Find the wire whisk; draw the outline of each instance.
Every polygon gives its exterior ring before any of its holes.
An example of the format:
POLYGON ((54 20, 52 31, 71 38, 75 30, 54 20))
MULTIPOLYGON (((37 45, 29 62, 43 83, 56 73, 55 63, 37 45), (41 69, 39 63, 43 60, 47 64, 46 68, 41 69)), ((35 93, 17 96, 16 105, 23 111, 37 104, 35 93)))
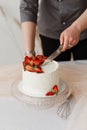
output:
POLYGON ((73 93, 70 93, 65 101, 58 107, 57 111, 57 115, 61 118, 67 119, 71 112, 71 108, 70 101, 73 95, 71 94, 73 93))

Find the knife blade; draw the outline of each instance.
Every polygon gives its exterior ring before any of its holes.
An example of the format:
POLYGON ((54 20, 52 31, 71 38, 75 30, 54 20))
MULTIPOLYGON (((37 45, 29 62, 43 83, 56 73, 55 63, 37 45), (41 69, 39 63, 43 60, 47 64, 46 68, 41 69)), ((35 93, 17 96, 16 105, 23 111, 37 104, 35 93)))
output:
POLYGON ((54 59, 61 54, 61 50, 63 46, 61 45, 56 49, 57 50, 53 52, 45 61, 42 65, 42 66, 45 65, 50 62, 54 59))

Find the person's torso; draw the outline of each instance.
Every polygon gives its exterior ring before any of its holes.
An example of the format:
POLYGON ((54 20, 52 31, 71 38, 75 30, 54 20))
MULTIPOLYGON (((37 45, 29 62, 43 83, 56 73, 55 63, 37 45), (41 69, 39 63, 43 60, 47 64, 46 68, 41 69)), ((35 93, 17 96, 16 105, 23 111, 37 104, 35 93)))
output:
MULTIPOLYGON (((41 34, 49 37, 58 39, 61 32, 74 22, 84 11, 87 7, 87 0, 41 0, 39 10, 38 25, 39 31, 41 34)), ((82 37, 83 40, 86 34, 87 37, 87 31, 84 31, 86 32, 82 34, 83 36, 82 35, 83 39, 82 37)))

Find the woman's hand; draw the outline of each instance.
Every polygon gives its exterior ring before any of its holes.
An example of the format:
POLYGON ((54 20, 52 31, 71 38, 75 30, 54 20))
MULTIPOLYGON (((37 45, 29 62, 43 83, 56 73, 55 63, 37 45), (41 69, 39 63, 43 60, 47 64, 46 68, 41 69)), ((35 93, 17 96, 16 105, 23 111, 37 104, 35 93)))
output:
POLYGON ((62 51, 66 51, 64 50, 69 49, 76 45, 78 43, 81 31, 80 31, 78 27, 73 24, 70 26, 61 33, 60 38, 60 42, 63 46, 62 51))
POLYGON ((66 51, 65 50, 70 48, 74 46, 78 43, 80 35, 81 32, 87 28, 87 9, 86 9, 79 18, 74 21, 71 26, 70 26, 61 33, 60 38, 60 42, 63 46, 63 47, 62 51, 66 51))

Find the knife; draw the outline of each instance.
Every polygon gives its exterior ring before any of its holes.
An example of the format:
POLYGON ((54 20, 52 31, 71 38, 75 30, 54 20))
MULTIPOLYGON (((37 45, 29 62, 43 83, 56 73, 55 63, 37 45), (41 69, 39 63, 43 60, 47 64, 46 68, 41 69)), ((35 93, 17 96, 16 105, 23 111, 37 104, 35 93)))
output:
POLYGON ((57 50, 53 52, 45 61, 41 66, 45 65, 52 61, 54 59, 61 54, 61 50, 63 46, 61 45, 56 49, 57 50))

